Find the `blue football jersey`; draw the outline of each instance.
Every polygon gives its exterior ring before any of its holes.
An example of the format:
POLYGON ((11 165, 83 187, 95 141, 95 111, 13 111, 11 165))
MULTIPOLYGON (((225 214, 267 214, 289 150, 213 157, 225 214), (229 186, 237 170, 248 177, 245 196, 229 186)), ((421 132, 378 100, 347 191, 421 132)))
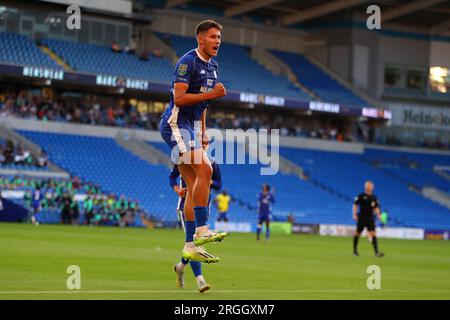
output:
POLYGON ((175 67, 173 75, 171 94, 171 100, 162 116, 166 123, 170 120, 174 122, 179 126, 184 127, 188 126, 192 128, 195 121, 199 121, 203 112, 208 106, 208 100, 195 105, 178 108, 174 103, 173 87, 175 83, 185 83, 189 85, 187 93, 197 94, 211 91, 214 87, 218 77, 218 64, 212 59, 208 62, 203 60, 197 53, 197 49, 193 49, 180 58, 175 67))
POLYGON ((275 201, 273 194, 269 192, 270 193, 265 194, 261 192, 260 192, 258 196, 258 211, 259 215, 270 214, 272 210, 271 206, 275 201))

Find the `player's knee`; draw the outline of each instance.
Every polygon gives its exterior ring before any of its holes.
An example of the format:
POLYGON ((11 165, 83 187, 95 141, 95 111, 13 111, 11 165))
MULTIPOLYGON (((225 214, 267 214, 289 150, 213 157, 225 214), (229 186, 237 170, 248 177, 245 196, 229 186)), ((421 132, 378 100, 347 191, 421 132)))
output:
POLYGON ((213 170, 210 164, 208 163, 203 163, 199 171, 199 176, 208 180, 208 181, 211 180, 212 174, 213 174, 213 170))

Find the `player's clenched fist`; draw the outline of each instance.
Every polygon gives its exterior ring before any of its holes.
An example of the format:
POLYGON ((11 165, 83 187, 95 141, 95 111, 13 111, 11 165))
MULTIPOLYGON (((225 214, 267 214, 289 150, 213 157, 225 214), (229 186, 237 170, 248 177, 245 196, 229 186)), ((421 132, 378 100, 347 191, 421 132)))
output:
POLYGON ((213 95, 213 98, 218 98, 222 97, 226 95, 226 90, 223 84, 219 82, 219 83, 216 84, 212 91, 213 95))

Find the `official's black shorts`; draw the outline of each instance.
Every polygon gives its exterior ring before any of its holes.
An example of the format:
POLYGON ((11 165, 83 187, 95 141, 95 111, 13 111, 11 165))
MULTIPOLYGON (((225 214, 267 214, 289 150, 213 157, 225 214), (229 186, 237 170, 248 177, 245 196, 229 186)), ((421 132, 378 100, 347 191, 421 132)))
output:
POLYGON ((359 216, 357 222, 357 232, 360 233, 365 229, 363 228, 367 228, 368 231, 375 231, 375 221, 373 217, 365 217, 359 216))

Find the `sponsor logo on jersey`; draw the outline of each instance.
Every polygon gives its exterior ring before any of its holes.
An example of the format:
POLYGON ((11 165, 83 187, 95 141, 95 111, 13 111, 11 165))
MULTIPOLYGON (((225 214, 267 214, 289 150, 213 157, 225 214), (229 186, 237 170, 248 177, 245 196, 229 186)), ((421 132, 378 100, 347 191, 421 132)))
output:
POLYGON ((207 72, 205 70, 201 70, 200 73, 201 74, 205 74, 207 72))
POLYGON ((202 93, 204 93, 212 91, 212 88, 207 86, 203 86, 198 90, 202 93))

